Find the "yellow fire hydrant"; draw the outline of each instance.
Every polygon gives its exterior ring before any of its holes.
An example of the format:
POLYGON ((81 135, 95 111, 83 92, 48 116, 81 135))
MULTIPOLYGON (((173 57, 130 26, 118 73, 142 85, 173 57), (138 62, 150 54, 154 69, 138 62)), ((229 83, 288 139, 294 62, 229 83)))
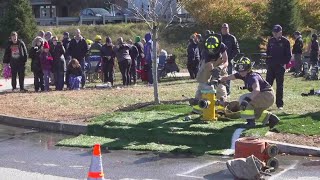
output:
POLYGON ((206 121, 215 121, 219 118, 217 118, 216 109, 216 103, 217 99, 216 98, 216 90, 201 90, 201 99, 199 102, 199 106, 202 110, 202 119, 206 121))

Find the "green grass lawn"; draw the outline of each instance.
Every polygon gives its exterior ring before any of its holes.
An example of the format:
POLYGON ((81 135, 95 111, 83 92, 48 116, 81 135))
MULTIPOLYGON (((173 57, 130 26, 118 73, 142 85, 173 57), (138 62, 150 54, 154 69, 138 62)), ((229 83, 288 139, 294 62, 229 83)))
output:
MULTIPOLYGON (((132 108, 117 111, 113 113, 102 115, 92 119, 89 129, 89 133, 78 137, 61 141, 58 145, 82 147, 90 147, 96 143, 100 143, 104 146, 110 149, 147 150, 167 152, 180 152, 198 154, 219 154, 225 149, 230 148, 230 141, 234 130, 243 124, 244 120, 225 121, 211 122, 202 122, 197 114, 192 116, 193 121, 184 121, 184 117, 191 111, 191 107, 184 103, 180 104, 165 104, 157 106, 148 106, 143 108, 132 110, 135 106, 132 108)), ((318 109, 320 97, 316 96, 304 97, 300 96, 301 92, 307 92, 312 88, 317 88, 316 81, 304 81, 301 79, 296 79, 286 76, 285 95, 285 111, 278 111, 274 105, 270 110, 279 116, 281 120, 276 129, 281 133, 285 133, 309 135, 320 135, 320 113, 318 109)), ((262 137, 269 131, 268 127, 264 127, 258 122, 257 128, 242 132, 244 136, 251 136, 262 137)), ((195 88, 194 82, 182 80, 165 82, 164 86, 178 87, 182 85, 187 87, 189 83, 195 88)), ((232 99, 235 100, 245 91, 235 90, 237 86, 242 84, 238 81, 232 84, 233 92, 232 99)), ((189 89, 185 92, 175 92, 176 96, 183 93, 188 96, 193 95, 189 89)))
POLYGON ((63 140, 58 145, 84 147, 90 147, 96 143, 100 143, 104 146, 113 149, 147 150, 169 152, 180 152, 196 154, 202 154, 206 153, 213 154, 218 154, 224 149, 230 148, 230 140, 235 129, 242 123, 237 121, 202 122, 197 114, 192 116, 193 121, 184 121, 184 117, 190 113, 191 107, 184 104, 169 105, 149 106, 129 112, 118 112, 106 115, 103 115, 93 119, 93 123, 89 127, 89 133, 86 135, 81 135, 72 139, 63 140))

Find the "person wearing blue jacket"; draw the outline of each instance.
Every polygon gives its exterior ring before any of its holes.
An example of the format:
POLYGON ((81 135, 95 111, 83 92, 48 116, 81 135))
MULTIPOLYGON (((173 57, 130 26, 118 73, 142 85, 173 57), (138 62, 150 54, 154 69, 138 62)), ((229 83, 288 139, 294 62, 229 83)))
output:
POLYGON ((283 36, 282 35, 282 27, 279 25, 275 25, 272 30, 273 36, 268 42, 267 47, 267 53, 266 51, 267 57, 266 63, 267 65, 267 70, 266 81, 272 86, 275 79, 277 84, 276 93, 276 104, 279 109, 282 110, 284 105, 283 98, 283 88, 285 69, 285 65, 288 64, 291 58, 291 52, 290 43, 288 39, 283 36))
POLYGON ((147 33, 145 36, 146 45, 145 43, 144 47, 144 51, 146 63, 146 68, 145 70, 147 71, 148 81, 149 85, 152 85, 153 83, 152 66, 152 58, 153 46, 152 37, 151 33, 147 33))

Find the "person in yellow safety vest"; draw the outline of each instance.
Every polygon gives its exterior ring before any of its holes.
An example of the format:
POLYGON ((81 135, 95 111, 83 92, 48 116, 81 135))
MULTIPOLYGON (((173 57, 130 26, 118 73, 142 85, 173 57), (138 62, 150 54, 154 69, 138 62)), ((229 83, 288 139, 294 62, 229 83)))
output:
POLYGON ((216 88, 211 82, 218 79, 222 76, 227 76, 228 58, 226 50, 227 48, 225 44, 221 40, 221 35, 212 33, 206 36, 203 42, 204 46, 203 55, 203 61, 201 61, 199 70, 197 74, 196 79, 199 84, 196 93, 195 98, 190 101, 190 104, 193 105, 193 111, 197 113, 201 110, 197 104, 201 97, 201 90, 215 90, 217 91, 216 95, 217 99, 226 101, 227 95, 226 86, 222 84, 216 84, 216 88))
POLYGON ((95 40, 95 41, 91 46, 89 50, 90 56, 100 56, 101 53, 100 52, 102 45, 101 40, 102 42, 102 37, 100 35, 96 35, 95 40))
POLYGON ((260 74, 252 71, 252 63, 250 59, 246 57, 242 57, 236 64, 236 68, 237 73, 230 75, 226 77, 222 77, 220 80, 223 84, 229 80, 233 80, 238 79, 243 80, 245 85, 242 89, 246 89, 250 91, 250 93, 245 94, 241 96, 239 100, 240 106, 240 113, 242 118, 247 120, 246 128, 251 128, 255 127, 255 120, 262 119, 264 125, 268 124, 269 127, 272 128, 279 122, 279 118, 275 115, 265 110, 272 106, 275 100, 275 95, 273 90, 271 86, 268 82, 264 80, 260 74))

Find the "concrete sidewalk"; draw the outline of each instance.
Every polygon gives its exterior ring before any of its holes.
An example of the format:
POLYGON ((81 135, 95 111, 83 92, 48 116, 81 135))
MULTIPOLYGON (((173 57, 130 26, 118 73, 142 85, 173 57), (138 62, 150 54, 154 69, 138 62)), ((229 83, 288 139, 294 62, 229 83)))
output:
POLYGON ((21 178, 28 180, 45 180, 43 179, 50 180, 77 180, 75 179, 55 176, 42 174, 41 173, 27 172, 15 169, 9 168, 0 168, 0 171, 1 177, 7 180, 12 180, 23 179, 21 178))
MULTIPOLYGON (((7 79, 0 79, 0 92, 9 91, 13 90, 12 89, 11 83, 11 79, 5 80, 7 79)), ((25 82, 25 87, 28 87, 33 85, 34 83, 34 79, 32 78, 25 78, 24 84, 25 82)), ((19 81, 17 78, 17 89, 21 88, 19 86, 19 81)))

